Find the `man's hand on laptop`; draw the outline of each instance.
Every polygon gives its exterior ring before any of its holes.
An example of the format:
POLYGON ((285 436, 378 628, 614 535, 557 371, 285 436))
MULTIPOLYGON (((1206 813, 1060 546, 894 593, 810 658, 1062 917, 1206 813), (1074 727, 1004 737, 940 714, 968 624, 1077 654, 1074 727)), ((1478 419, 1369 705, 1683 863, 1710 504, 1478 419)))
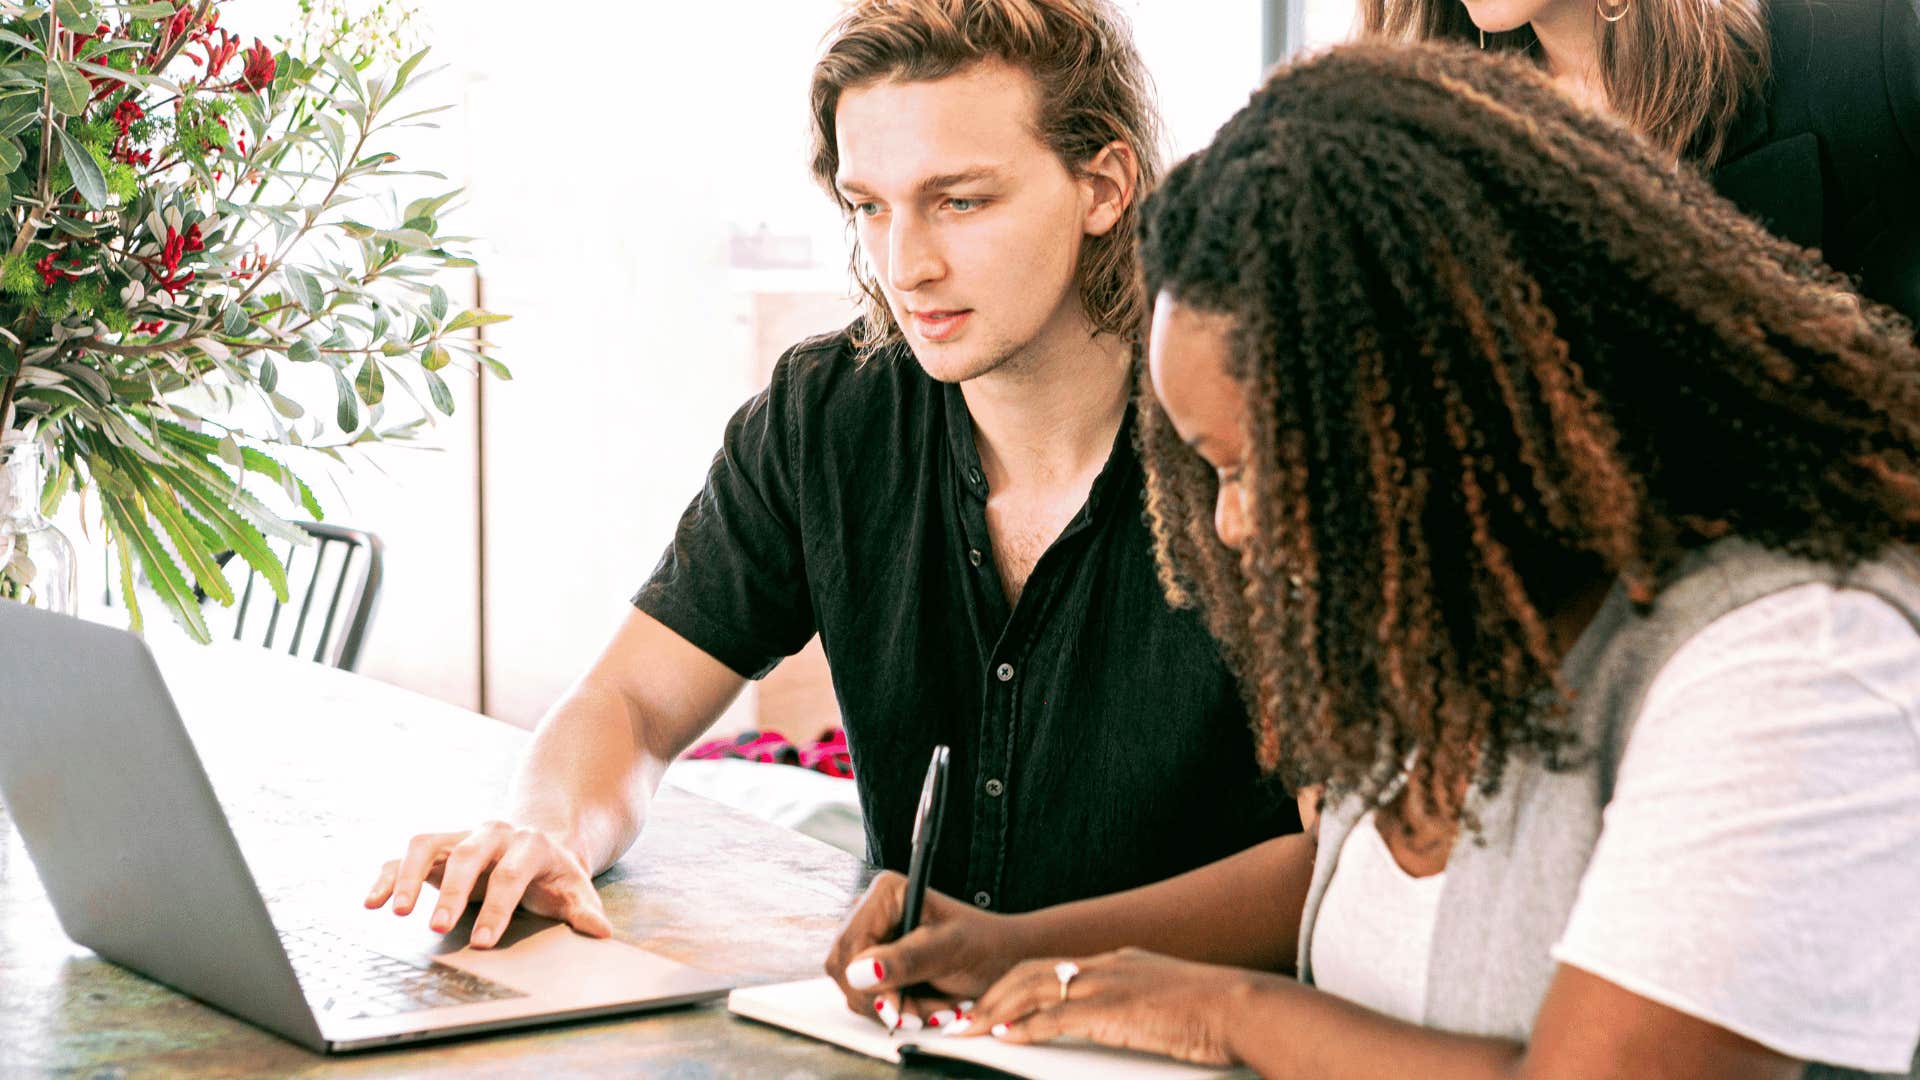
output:
POLYGON ((605 938, 613 931, 587 867, 577 855, 548 832, 493 820, 474 830, 413 836, 403 859, 386 862, 366 899, 365 906, 373 910, 390 902, 396 915, 407 916, 415 907, 423 885, 433 885, 440 895, 429 925, 442 933, 457 923, 471 899, 483 902, 469 939, 474 948, 488 948, 498 941, 517 905, 535 914, 564 921, 581 934, 605 938))

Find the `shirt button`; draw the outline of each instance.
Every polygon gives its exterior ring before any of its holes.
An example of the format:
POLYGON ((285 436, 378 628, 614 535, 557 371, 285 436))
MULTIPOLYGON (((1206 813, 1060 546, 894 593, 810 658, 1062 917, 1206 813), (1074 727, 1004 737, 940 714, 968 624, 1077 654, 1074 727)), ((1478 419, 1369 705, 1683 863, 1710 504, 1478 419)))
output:
POLYGON ((968 556, 971 565, 977 568, 981 566, 983 561, 983 553, 978 549, 969 549, 968 556))
POLYGON ((998 680, 1002 682, 1006 682, 1011 681, 1014 676, 1014 669, 1012 665, 1007 663, 1002 663, 996 668, 995 673, 998 680))
POLYGON ((991 897, 989 893, 985 891, 979 891, 974 894, 973 901, 976 906, 984 909, 990 906, 991 902, 991 897))
POLYGON ((984 789, 989 796, 998 797, 1004 792, 1004 785, 1000 779, 990 779, 985 782, 984 789))

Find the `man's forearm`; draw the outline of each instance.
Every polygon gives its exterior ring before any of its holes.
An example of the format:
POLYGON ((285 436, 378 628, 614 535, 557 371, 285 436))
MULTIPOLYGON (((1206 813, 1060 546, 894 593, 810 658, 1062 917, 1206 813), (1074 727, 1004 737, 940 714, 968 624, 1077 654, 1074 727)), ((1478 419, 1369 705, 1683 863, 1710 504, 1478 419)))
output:
POLYGON ((1107 896, 1061 905, 1014 917, 1019 951, 1025 956, 1081 956, 1132 946, 1194 961, 1287 972, 1294 964, 1300 917, 1312 871, 1313 843, 1307 835, 1298 834, 1275 839, 1166 881, 1107 896))
POLYGON ((516 824, 537 828, 556 837, 597 875, 618 860, 637 839, 644 824, 649 803, 673 755, 671 750, 650 745, 647 723, 634 702, 612 689, 582 682, 557 703, 541 721, 510 789, 508 818, 516 824))

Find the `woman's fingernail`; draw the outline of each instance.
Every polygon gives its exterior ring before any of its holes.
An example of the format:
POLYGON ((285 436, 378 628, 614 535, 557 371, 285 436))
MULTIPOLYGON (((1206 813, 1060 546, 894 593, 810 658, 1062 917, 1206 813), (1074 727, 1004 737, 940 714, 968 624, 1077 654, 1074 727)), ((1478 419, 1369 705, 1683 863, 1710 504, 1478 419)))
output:
POLYGON ((890 1032, 901 1025, 901 1016, 896 1006, 883 998, 876 1002, 879 1019, 890 1032))
POLYGON ((909 1012, 901 1015, 899 1021, 900 1030, 911 1032, 921 1030, 924 1025, 922 1020, 916 1015, 909 1012))
POLYGON ((997 1038, 1003 1038, 1009 1034, 1009 1027, 1004 1022, 993 1026, 990 1033, 997 1038))
POLYGON ((494 942, 494 932, 488 928, 476 928, 470 936, 470 943, 476 946, 484 947, 489 946, 494 942))
POLYGON ((946 1025, 942 1030, 943 1035, 950 1036, 961 1035, 970 1029, 972 1022, 970 1018, 962 1017, 946 1025))
POLYGON ((974 1009, 976 1003, 972 1000, 968 1000, 958 1003, 957 1008, 958 1012, 962 1014, 971 1013, 974 1009))
POLYGON ((876 959, 868 958, 851 962, 844 971, 848 985, 857 990, 864 990, 877 985, 885 978, 884 966, 876 959))
POLYGON ((952 1023, 956 1019, 957 1015, 955 1011, 950 1009, 942 1009, 934 1012, 926 1018, 926 1022, 929 1027, 938 1027, 952 1023))

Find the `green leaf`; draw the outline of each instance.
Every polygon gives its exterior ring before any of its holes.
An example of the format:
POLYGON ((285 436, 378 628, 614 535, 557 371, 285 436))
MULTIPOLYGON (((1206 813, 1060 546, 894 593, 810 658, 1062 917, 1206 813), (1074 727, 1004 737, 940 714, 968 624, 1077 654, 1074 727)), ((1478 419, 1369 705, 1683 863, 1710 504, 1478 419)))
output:
POLYGON ((358 428, 360 419, 359 402, 353 388, 342 373, 335 371, 335 377, 338 402, 336 417, 336 421, 342 432, 350 433, 358 428))
POLYGON ((41 119, 37 97, 20 95, 0 100, 0 135, 13 136, 25 131, 41 119))
POLYGON ((444 329, 443 333, 454 333, 469 327, 483 326, 510 320, 510 315, 489 313, 475 309, 461 312, 452 319, 444 329))
POLYGON ((429 312, 432 318, 436 323, 445 319, 449 303, 447 294, 444 288, 436 284, 431 287, 429 298, 429 312))
POLYGON ((84 112, 91 95, 91 89, 86 78, 77 66, 60 60, 52 60, 47 65, 47 83, 50 100, 54 109, 65 116, 77 116, 84 112))
POLYGON ((452 416, 455 409, 455 403, 449 387, 438 373, 430 368, 423 372, 433 404, 443 415, 452 416))
POLYGON ((10 175, 19 168, 25 159, 25 149, 17 138, 12 135, 0 136, 0 176, 10 175))
POLYGON ((321 359, 321 353, 311 342, 303 338, 292 343, 287 352, 288 359, 297 363, 311 363, 321 359))
POLYGON ((62 148, 62 157, 68 167, 76 188, 90 207, 97 210, 106 208, 108 195, 105 177, 98 164, 82 145, 69 134, 62 125, 55 125, 53 129, 62 148))
POLYGON ((310 314, 319 314, 325 306, 325 297, 319 281, 311 274, 301 268, 286 264, 282 270, 295 301, 310 314))
POLYGON ((506 365, 491 357, 483 354, 478 357, 486 367, 494 376, 502 381, 512 381, 512 376, 506 365))
POLYGON ((114 9, 131 19, 156 19, 173 15, 176 9, 172 4, 161 2, 127 4, 118 6, 114 9))
POLYGON ((202 536, 183 511, 172 492, 162 489, 149 478, 143 486, 146 504, 172 542, 173 547, 203 593, 224 605, 230 605, 234 598, 230 586, 212 552, 207 549, 202 536))
POLYGON ((277 366, 270 353, 263 355, 258 375, 259 384, 264 391, 272 395, 277 388, 279 375, 277 366))
POLYGON ((393 90, 396 93, 404 87, 409 77, 419 64, 427 55, 430 50, 429 48, 422 48, 404 61, 396 73, 393 90))
POLYGON ((55 0, 53 7, 56 15, 65 28, 70 29, 77 26, 91 27, 95 24, 97 18, 93 4, 87 0, 55 0))
POLYGON ((269 391, 269 399, 276 413, 290 420, 298 420, 305 416, 305 409, 298 403, 278 393, 269 391))
POLYGON ((432 247, 436 241, 426 233, 416 228, 402 228, 394 230, 383 230, 375 234, 377 239, 392 242, 410 251, 432 247))
POLYGON ((343 128, 337 120, 323 112, 315 118, 324 133, 333 159, 337 162, 344 157, 346 136, 343 128))
POLYGON ((78 238, 87 239, 93 238, 98 232, 92 224, 66 215, 57 213, 50 219, 56 230, 64 234, 78 238))
POLYGON ((384 396, 384 379, 380 365, 374 357, 370 356, 365 360, 355 381, 355 389, 359 398, 369 406, 379 404, 384 396))
POLYGON ((300 545, 311 542, 310 536, 297 526, 290 523, 261 503, 236 480, 203 458, 190 453, 176 453, 173 458, 174 488, 183 491, 182 482, 196 480, 208 487, 209 493, 218 490, 217 501, 231 512, 241 513, 266 534, 300 545))
POLYGON ((185 471, 178 471, 171 476, 173 487, 192 511, 218 533, 224 547, 234 550, 247 564, 259 572, 280 601, 285 602, 289 596, 284 566, 269 547, 265 535, 251 524, 222 499, 203 478, 185 471))
POLYGON ((248 317, 244 309, 238 304, 229 304, 225 309, 222 316, 222 324, 224 332, 231 337, 241 337, 246 333, 249 323, 248 317))
POLYGON ((415 199, 408 204, 403 215, 403 221, 425 218, 433 219, 445 205, 462 190, 457 188, 438 196, 415 199))
POLYGON ((294 496, 316 519, 322 516, 321 510, 310 489, 283 463, 267 454, 251 447, 242 447, 230 437, 217 440, 210 435, 192 431, 177 423, 161 421, 159 426, 162 437, 171 445, 202 455, 218 452, 230 464, 269 478, 283 487, 298 489, 294 496), (230 445, 235 456, 229 458, 226 451, 230 445))
POLYGON ((102 491, 102 502, 121 543, 131 545, 146 572, 149 581, 162 601, 191 637, 203 644, 210 643, 211 637, 195 597, 178 568, 144 518, 124 496, 102 491))
POLYGON ((330 51, 323 53, 325 65, 343 80, 353 91, 356 98, 364 101, 366 94, 357 71, 352 64, 330 51))
POLYGON ((430 373, 444 368, 450 363, 451 357, 445 346, 435 342, 425 347, 422 351, 420 358, 421 367, 430 373))
POLYGON ((119 569, 119 580, 122 598, 128 613, 130 630, 137 634, 143 631, 143 619, 136 595, 130 545, 120 538, 120 530, 116 527, 111 544, 119 569))

